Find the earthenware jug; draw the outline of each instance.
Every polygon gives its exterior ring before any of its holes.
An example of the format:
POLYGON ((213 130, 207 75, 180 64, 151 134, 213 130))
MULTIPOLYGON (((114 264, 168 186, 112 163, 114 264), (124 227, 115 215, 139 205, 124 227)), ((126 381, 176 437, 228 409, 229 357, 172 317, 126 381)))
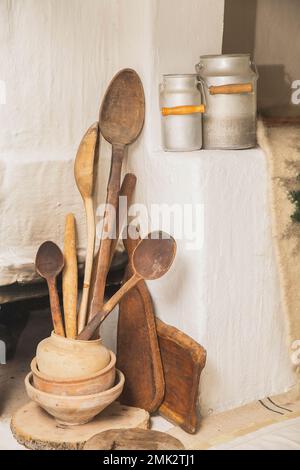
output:
POLYGON ((89 341, 81 341, 60 336, 52 332, 51 336, 41 341, 38 346, 36 355, 37 365, 40 372, 48 376, 60 378, 71 378, 84 377, 99 371, 108 365, 110 361, 110 353, 108 349, 102 345, 101 339, 89 341))

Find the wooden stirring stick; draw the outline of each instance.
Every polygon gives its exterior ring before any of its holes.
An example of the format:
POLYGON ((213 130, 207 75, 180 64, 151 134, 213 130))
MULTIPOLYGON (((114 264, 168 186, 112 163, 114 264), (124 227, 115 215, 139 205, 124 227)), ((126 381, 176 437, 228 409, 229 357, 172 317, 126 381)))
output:
POLYGON ((75 219, 73 214, 67 214, 66 219, 64 245, 64 266, 62 279, 63 283, 63 300, 65 324, 66 334, 67 338, 76 338, 77 332, 77 305, 78 283, 77 253, 76 250, 76 236, 75 219))
POLYGON ((88 130, 84 136, 79 146, 75 162, 75 166, 74 170, 76 183, 84 202, 87 222, 87 247, 85 267, 83 290, 78 319, 78 331, 80 332, 85 325, 86 321, 88 302, 94 255, 95 235, 95 220, 93 202, 93 195, 94 165, 99 135, 99 129, 98 122, 95 122, 88 130))

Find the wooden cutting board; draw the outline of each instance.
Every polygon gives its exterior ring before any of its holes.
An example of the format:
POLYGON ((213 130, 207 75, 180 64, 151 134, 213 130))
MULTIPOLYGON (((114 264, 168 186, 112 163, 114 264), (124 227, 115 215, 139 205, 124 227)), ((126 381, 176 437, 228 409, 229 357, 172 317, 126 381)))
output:
POLYGON ((165 384, 165 392, 164 399, 158 410, 160 414, 189 433, 195 433, 198 425, 198 406, 199 385, 200 375, 206 363, 206 352, 204 348, 194 340, 187 335, 176 328, 167 324, 156 318, 157 331, 164 372, 165 384))
MULTIPOLYGON (((120 311, 118 323, 117 346, 117 366, 124 373, 126 378, 123 392, 120 398, 120 402, 126 405, 142 408, 150 412, 156 411, 163 400, 165 389, 164 376, 156 329, 155 317, 151 298, 146 285, 144 281, 142 281, 124 297, 120 303, 120 311)), ((128 239, 124 240, 129 256, 136 245, 136 241, 128 239)), ((132 267, 128 265, 125 280, 129 278, 132 272, 132 267)))
MULTIPOLYGON (((120 303, 120 311, 118 327, 118 368, 124 372, 126 378, 124 391, 120 401, 124 404, 143 408, 150 412, 156 411, 159 405, 159 413, 167 419, 183 428, 187 433, 193 433, 197 431, 198 417, 197 405, 198 401, 200 375, 205 365, 206 359, 206 352, 204 348, 191 338, 174 327, 167 325, 160 320, 155 318, 152 300, 145 281, 141 281, 136 288, 132 289, 120 303), (163 373, 159 357, 158 346, 163 368, 163 373)), ((123 241, 130 258, 133 251, 139 240, 128 239, 123 241)), ((126 276, 130 276, 131 270, 129 266, 126 276)))

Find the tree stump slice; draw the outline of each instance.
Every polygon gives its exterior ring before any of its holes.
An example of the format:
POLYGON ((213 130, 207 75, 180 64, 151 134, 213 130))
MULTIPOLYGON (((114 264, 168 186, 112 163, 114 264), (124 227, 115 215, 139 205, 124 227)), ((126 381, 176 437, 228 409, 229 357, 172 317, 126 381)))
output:
POLYGON ((83 450, 179 450, 183 450, 184 448, 183 444, 177 439, 167 434, 162 432, 135 428, 126 430, 122 429, 115 429, 102 432, 94 436, 85 443, 83 450))
POLYGON ((36 450, 82 450, 85 443, 93 436, 106 430, 136 428, 147 429, 149 426, 149 413, 142 409, 121 405, 117 402, 113 403, 101 413, 91 422, 80 426, 64 426, 57 423, 54 418, 44 411, 35 403, 31 401, 16 412, 12 418, 11 423, 11 429, 14 436, 17 441, 29 449, 36 450))

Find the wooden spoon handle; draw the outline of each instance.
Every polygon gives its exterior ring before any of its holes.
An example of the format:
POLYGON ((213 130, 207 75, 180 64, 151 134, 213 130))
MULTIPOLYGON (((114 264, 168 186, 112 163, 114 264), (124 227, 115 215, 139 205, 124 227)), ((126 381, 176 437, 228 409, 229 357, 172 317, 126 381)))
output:
POLYGON ((64 328, 63 324, 62 317, 57 289, 56 282, 56 278, 48 278, 47 280, 49 292, 50 301, 50 305, 54 330, 56 334, 61 336, 65 336, 64 328))
POLYGON ((109 314, 120 301, 126 293, 136 285, 141 279, 140 275, 134 274, 109 300, 103 307, 102 310, 97 313, 94 316, 80 334, 78 335, 77 339, 82 340, 88 340, 92 337, 96 330, 106 318, 109 314))
POLYGON ((111 248, 110 261, 110 265, 114 255, 115 249, 120 236, 120 232, 121 232, 125 224, 128 217, 128 210, 131 204, 132 198, 136 185, 137 179, 135 175, 131 173, 127 173, 124 178, 122 184, 120 191, 116 216, 116 237, 112 241, 111 248), (123 210, 120 205, 121 197, 126 198, 127 204, 127 211, 123 210))
POLYGON ((62 278, 63 282, 63 297, 64 313, 66 333, 67 338, 76 338, 77 332, 77 305, 78 283, 77 253, 76 250, 76 236, 75 219, 73 214, 68 214, 66 219, 64 245, 64 266, 62 278))
POLYGON ((232 84, 216 86, 210 86, 209 88, 209 92, 211 95, 220 94, 235 94, 248 93, 252 93, 253 91, 253 87, 252 83, 245 83, 241 84, 232 84))
POLYGON ((125 145, 113 145, 112 150, 112 159, 111 168, 107 190, 107 194, 106 205, 103 223, 103 227, 100 246, 95 283, 91 305, 90 318, 91 318, 102 309, 107 275, 109 267, 112 239, 113 238, 116 221, 115 216, 120 188, 120 184, 122 164, 125 149, 125 145))
POLYGON ((85 201, 85 205, 87 224, 87 248, 85 265, 84 280, 83 285, 82 296, 79 313, 78 320, 78 332, 81 332, 85 325, 86 321, 87 312, 91 279, 93 264, 94 255, 95 237, 95 218, 94 213, 93 202, 92 198, 86 198, 85 201))

